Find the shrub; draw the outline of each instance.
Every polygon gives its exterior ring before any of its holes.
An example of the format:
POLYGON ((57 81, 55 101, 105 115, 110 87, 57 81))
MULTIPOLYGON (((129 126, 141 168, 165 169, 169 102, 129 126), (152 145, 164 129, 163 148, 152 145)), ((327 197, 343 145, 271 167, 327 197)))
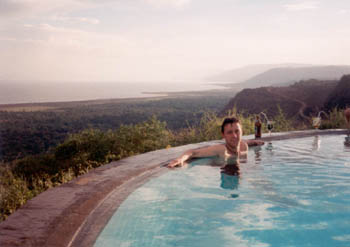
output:
POLYGON ((151 119, 145 122, 134 125, 122 125, 119 129, 112 133, 115 141, 112 148, 112 153, 116 159, 120 159, 129 156, 154 150, 165 148, 170 142, 171 134, 166 128, 166 122, 160 122, 156 117, 152 117, 151 119))
POLYGON ((330 111, 328 115, 328 119, 323 119, 321 123, 320 129, 323 129, 346 128, 346 121, 345 119, 343 110, 339 109, 335 107, 330 111))
POLYGON ((0 221, 5 220, 7 217, 9 215, 22 205, 28 200, 32 198, 35 194, 30 190, 28 188, 26 182, 17 177, 12 173, 10 168, 4 164, 0 164, 0 221))
POLYGON ((285 131, 289 131, 293 129, 292 126, 292 120, 287 120, 287 119, 282 109, 278 104, 277 106, 278 110, 278 114, 274 117, 273 122, 274 120, 274 131, 279 132, 285 131))

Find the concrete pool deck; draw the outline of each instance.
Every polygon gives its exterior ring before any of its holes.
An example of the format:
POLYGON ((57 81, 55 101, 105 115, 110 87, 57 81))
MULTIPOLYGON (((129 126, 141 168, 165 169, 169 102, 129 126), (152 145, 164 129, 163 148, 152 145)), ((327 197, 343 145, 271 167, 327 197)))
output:
MULTIPOLYGON (((4 221, 0 223, 0 246, 92 246, 99 234, 123 201, 136 189, 149 180, 169 170, 163 166, 173 159, 181 155, 186 150, 220 143, 224 143, 220 140, 187 145, 168 149, 159 150, 123 159, 97 168, 65 184, 48 190, 29 201, 4 221)), ((282 133, 275 133, 270 137, 263 137, 262 141, 272 141, 321 135, 337 135, 346 134, 348 130, 310 130, 282 133)), ((343 143, 343 137, 339 140, 343 143)), ((249 136, 244 139, 252 138, 249 136)))

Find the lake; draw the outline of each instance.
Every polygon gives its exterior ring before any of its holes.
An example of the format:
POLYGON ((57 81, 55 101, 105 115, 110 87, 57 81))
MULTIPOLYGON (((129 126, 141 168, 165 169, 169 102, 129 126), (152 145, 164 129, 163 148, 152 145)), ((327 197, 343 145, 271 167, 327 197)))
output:
POLYGON ((32 103, 47 102, 74 101, 119 98, 126 98, 145 97, 158 96, 155 94, 150 94, 150 92, 171 92, 194 91, 202 91, 214 89, 222 89, 226 87, 214 85, 214 82, 186 81, 158 82, 72 82, 29 82, 7 81, 0 81, 0 104, 32 103))

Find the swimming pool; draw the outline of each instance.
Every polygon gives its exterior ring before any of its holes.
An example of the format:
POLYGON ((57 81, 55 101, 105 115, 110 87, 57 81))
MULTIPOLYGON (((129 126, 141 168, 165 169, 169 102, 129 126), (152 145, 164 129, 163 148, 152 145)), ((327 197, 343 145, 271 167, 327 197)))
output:
POLYGON ((346 246, 350 246, 350 150, 343 146, 344 136, 316 136, 308 138, 274 141, 271 148, 267 145, 249 150, 247 163, 240 163, 240 176, 232 176, 221 173, 220 167, 210 165, 211 159, 199 159, 192 162, 188 167, 169 171, 165 174, 150 181, 136 190, 124 201, 101 233, 94 246, 215 246, 346 246))

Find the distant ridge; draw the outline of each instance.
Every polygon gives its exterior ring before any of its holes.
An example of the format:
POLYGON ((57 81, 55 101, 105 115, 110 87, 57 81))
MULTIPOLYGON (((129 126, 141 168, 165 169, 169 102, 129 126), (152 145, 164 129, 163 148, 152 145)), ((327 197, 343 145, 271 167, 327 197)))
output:
POLYGON ((226 72, 210 78, 214 79, 218 82, 226 82, 226 85, 239 90, 246 88, 254 88, 270 86, 285 86, 290 85, 297 81, 313 79, 322 80, 339 80, 344 74, 350 74, 350 65, 329 65, 325 66, 300 64, 279 64, 269 65, 256 65, 248 66, 226 72), (240 79, 241 82, 237 83, 240 79))
POLYGON ((282 85, 289 85, 295 82, 302 80, 316 79, 319 80, 339 80, 342 76, 346 74, 350 74, 350 66, 343 65, 345 66, 316 66, 293 68, 274 68, 255 76, 252 78, 242 83, 245 88, 254 88, 263 86, 282 85))
POLYGON ((217 82, 232 83, 238 83, 243 82, 257 75, 267 71, 274 68, 279 68, 288 67, 292 68, 297 67, 302 67, 311 66, 313 65, 303 64, 291 63, 287 63, 285 64, 260 64, 250 65, 231 70, 226 71, 222 73, 211 76, 205 79, 207 81, 217 82))

